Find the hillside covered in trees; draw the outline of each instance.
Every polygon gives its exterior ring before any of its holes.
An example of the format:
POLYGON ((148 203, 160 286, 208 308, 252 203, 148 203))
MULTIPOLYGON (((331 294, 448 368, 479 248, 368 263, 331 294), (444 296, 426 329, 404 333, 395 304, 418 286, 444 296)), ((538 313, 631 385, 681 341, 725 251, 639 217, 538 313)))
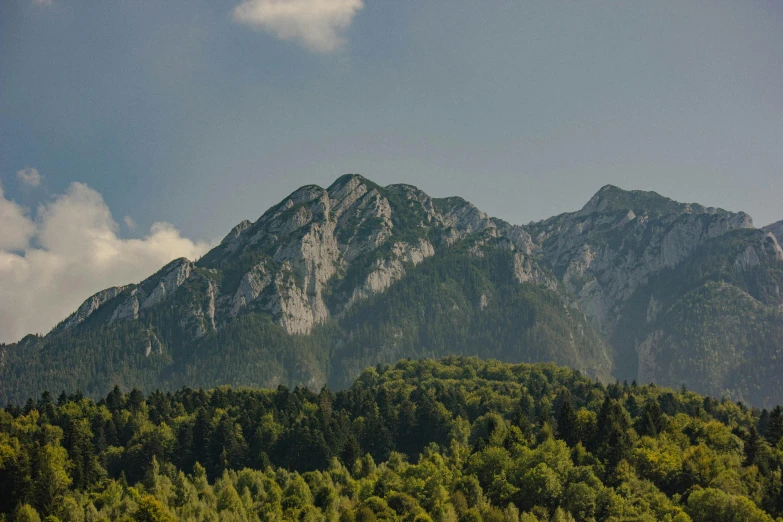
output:
POLYGON ((305 388, 266 390, 222 387, 207 391, 184 388, 175 392, 123 393, 117 388, 97 402, 73 393, 46 394, 23 405, 9 405, 0 415, 0 517, 10 521, 53 520, 70 521, 125 520, 484 521, 771 521, 783 518, 783 410, 760 411, 728 400, 721 401, 689 392, 633 383, 604 385, 575 371, 549 364, 511 364, 452 356, 441 360, 409 361, 365 370, 349 389, 334 393, 325 388, 316 393, 305 388))

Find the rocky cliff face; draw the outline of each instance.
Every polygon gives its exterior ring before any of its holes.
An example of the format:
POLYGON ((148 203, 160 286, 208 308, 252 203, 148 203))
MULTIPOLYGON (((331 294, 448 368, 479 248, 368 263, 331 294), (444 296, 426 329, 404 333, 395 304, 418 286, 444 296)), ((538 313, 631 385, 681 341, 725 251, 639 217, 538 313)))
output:
MULTIPOLYGON (((407 269, 436 254, 436 245, 443 249, 472 235, 494 238, 500 235, 497 223, 468 202, 458 198, 436 201, 411 185, 399 185, 382 188, 357 175, 346 175, 327 189, 315 186, 302 187, 267 212, 256 222, 244 221, 235 227, 216 248, 196 263, 183 259, 173 261, 157 274, 135 286, 107 290, 90 298, 61 328, 66 330, 79 324, 101 306, 113 300, 114 310, 109 320, 137 319, 140 312, 174 296, 183 284, 207 281, 209 296, 205 305, 196 304, 183 311, 183 324, 196 321, 192 331, 199 337, 225 323, 246 309, 267 312, 290 334, 307 334, 330 317, 373 295, 384 291, 394 282, 404 277, 407 269), (325 296, 344 279, 346 274, 354 275, 351 288, 342 289, 344 295, 330 309, 325 296)), ((503 224, 509 233, 509 248, 521 250, 513 270, 520 283, 530 281, 556 288, 556 282, 547 276, 530 257, 534 248, 529 237, 521 228, 503 224)))
POLYGON ((580 211, 555 217, 532 227, 534 239, 570 294, 574 296, 593 326, 606 337, 611 337, 618 320, 621 308, 640 286, 647 284, 652 276, 665 270, 674 268, 705 242, 734 229, 753 228, 752 218, 744 213, 732 213, 717 209, 678 203, 653 193, 623 191, 613 186, 605 186, 580 211))
POLYGON ((776 239, 778 243, 783 243, 783 220, 776 222, 766 226, 761 229, 767 232, 772 234, 776 239))
MULTIPOLYGON (((676 202, 653 193, 637 191, 627 192, 612 186, 603 187, 581 210, 527 226, 514 226, 491 218, 461 198, 434 200, 413 186, 398 185, 382 188, 358 175, 345 175, 327 189, 316 186, 303 186, 254 222, 242 221, 216 247, 196 264, 184 259, 175 260, 154 276, 134 287, 110 288, 90 298, 58 328, 68 329, 77 325, 109 301, 117 300, 109 321, 138 318, 139 312, 172 297, 184 282, 208 278, 209 296, 205 307, 192 307, 184 320, 200 317, 194 330, 198 336, 227 322, 245 309, 269 312, 289 334, 307 334, 328 318, 385 289, 405 276, 406 269, 471 236, 474 254, 490 240, 503 239, 498 244, 515 251, 511 270, 517 282, 536 284, 554 291, 561 287, 577 304, 595 329, 610 339, 626 301, 655 275, 678 265, 703 243, 734 229, 753 228, 752 219, 746 214, 676 202), (325 293, 334 291, 347 273, 362 272, 331 310, 325 293), (224 273, 221 281, 215 282, 195 267, 224 273)), ((760 248, 780 258, 783 254, 775 234, 782 222, 765 227, 769 232, 760 248)), ((739 269, 758 265, 758 254, 750 245, 734 262, 739 269)), ((658 313, 651 302, 649 319, 658 313)))
MULTIPOLYGON (((318 325, 340 325, 361 315, 365 305, 432 265, 467 262, 471 265, 459 297, 447 286, 430 289, 441 299, 452 299, 453 316, 460 317, 468 306, 493 319, 481 319, 499 332, 524 316, 529 322, 525 340, 505 340, 520 344, 518 360, 557 360, 607 378, 615 365, 623 376, 665 380, 661 373, 668 348, 683 343, 671 315, 684 306, 685 293, 711 281, 733 287, 710 287, 709 299, 726 301, 726 296, 745 295, 771 310, 782 305, 779 286, 783 286, 783 251, 780 246, 781 222, 757 231, 748 215, 692 204, 682 204, 651 192, 625 191, 612 186, 603 187, 582 209, 521 227, 490 217, 460 197, 434 199, 410 184, 381 187, 358 175, 345 175, 325 189, 314 185, 301 187, 254 222, 241 221, 213 250, 196 262, 178 258, 141 283, 108 289, 91 297, 36 346, 44 347, 88 328, 112 329, 139 323, 135 339, 152 365, 157 357, 181 357, 170 350, 191 350, 207 343, 231 343, 237 328, 264 316, 292 338, 277 338, 276 343, 315 343, 318 325), (529 309, 507 310, 498 303, 513 303, 513 288, 535 288, 536 297, 526 296, 529 309), (541 324, 543 310, 557 314, 558 326, 541 324), (697 274, 690 268, 695 259, 711 259, 697 274), (558 340, 545 350, 536 350, 555 333, 558 340), (485 281, 468 283, 479 272, 485 281)), ((285 382, 289 374, 316 388, 325 382, 325 363, 294 352, 277 356, 278 362, 260 361, 261 368, 271 367, 263 385, 285 382)), ((353 365, 342 364, 345 372, 356 372, 359 364, 376 364, 417 343, 398 327, 384 326, 385 315, 377 315, 371 328, 388 332, 375 348, 354 346, 353 365)), ((352 330, 327 340, 335 353, 347 350, 360 335, 352 330)), ((693 323, 690 331, 707 331, 713 316, 693 323)), ((428 312, 422 309, 415 326, 427 329, 428 312)), ((728 366, 748 355, 742 354, 721 359, 728 366)))

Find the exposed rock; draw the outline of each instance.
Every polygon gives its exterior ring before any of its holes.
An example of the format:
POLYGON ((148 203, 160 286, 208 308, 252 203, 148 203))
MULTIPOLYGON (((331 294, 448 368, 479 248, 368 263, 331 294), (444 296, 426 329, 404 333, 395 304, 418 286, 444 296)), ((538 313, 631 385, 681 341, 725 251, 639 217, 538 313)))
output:
POLYGON ((368 189, 360 176, 353 175, 340 177, 328 190, 331 201, 332 211, 334 218, 338 219, 363 196, 367 193, 368 189))
POLYGON ((450 245, 463 238, 471 234, 480 232, 484 232, 488 235, 493 237, 497 235, 497 225, 483 212, 470 203, 460 198, 449 198, 443 201, 449 202, 450 207, 446 212, 438 216, 440 223, 449 230, 446 239, 446 243, 450 245))
POLYGON ((532 235, 556 273, 560 271, 565 288, 573 295, 593 326, 610 338, 619 318, 618 312, 638 288, 646 284, 655 274, 678 265, 707 240, 739 228, 752 228, 752 219, 742 212, 734 214, 716 209, 706 209, 699 205, 684 205, 652 193, 635 191, 625 192, 609 185, 603 188, 578 212, 559 216, 531 226, 532 235), (638 205, 640 209, 629 209, 627 205, 638 205))
POLYGON ((86 320, 89 316, 104 304, 116 297, 129 287, 127 286, 114 287, 103 290, 90 297, 72 314, 55 329, 57 330, 66 330, 74 327, 86 320))
POLYGON ((304 334, 309 333, 316 322, 326 318, 317 317, 311 307, 306 294, 296 283, 294 274, 289 264, 285 263, 282 268, 276 275, 274 282, 274 291, 268 307, 278 318, 279 324, 290 334, 304 334))
POLYGON ((776 239, 778 243, 783 243, 783 220, 773 223, 762 228, 762 230, 772 233, 776 239))
MULTIPOLYGON (((230 268, 244 257, 267 260, 231 269, 241 270, 232 286, 208 282, 206 301, 184 312, 181 321, 198 337, 231 319, 252 302, 256 310, 268 310, 289 333, 306 333, 332 315, 323 296, 339 271, 344 273, 362 256, 385 245, 395 234, 395 212, 388 198, 402 201, 417 222, 406 221, 423 233, 436 233, 446 247, 470 236, 467 252, 480 258, 488 247, 514 251, 512 271, 515 280, 558 290, 558 273, 566 291, 573 296, 592 325, 605 335, 611 335, 620 306, 655 273, 676 266, 700 244, 731 229, 753 226, 749 216, 693 205, 683 205, 651 192, 625 192, 612 186, 603 187, 580 211, 528 226, 515 226, 492 218, 461 198, 434 199, 411 185, 395 185, 382 189, 359 175, 345 175, 326 189, 313 185, 301 187, 254 222, 244 221, 235 227, 214 250, 202 258, 199 266, 215 270, 230 268)), ((113 311, 111 321, 138 317, 139 313, 166 300, 194 276, 194 264, 182 258, 173 262, 133 290, 124 292, 111 289, 87 302, 66 322, 71 325, 89 315, 111 296, 122 300, 113 311)), ((415 266, 436 253, 431 241, 423 238, 416 243, 397 241, 372 263, 355 288, 348 289, 342 309, 385 290, 406 274, 406 267, 415 266)), ((744 269, 758 262, 757 251, 751 248, 737 260, 737 266, 744 269)), ((766 251, 783 256, 773 236, 763 245, 766 251)), ((651 322, 658 311, 651 305, 648 315, 651 322)))
POLYGON ((752 246, 748 245, 745 250, 740 254, 736 257, 734 264, 735 269, 742 271, 745 271, 752 267, 758 266, 760 264, 760 260, 755 250, 752 246))
POLYGON ((537 247, 531 236, 523 227, 515 225, 511 227, 505 235, 511 242, 517 250, 527 256, 531 255, 537 247))
MULTIPOLYGON (((162 271, 163 275, 158 281, 154 288, 141 304, 139 309, 145 309, 155 305, 174 293, 187 279, 190 275, 194 264, 185 258, 181 258, 169 263, 162 271)), ((142 286, 146 283, 145 281, 142 286)))
POLYGON ((220 244, 224 247, 226 252, 229 253, 236 251, 241 243, 239 240, 241 234, 251 226, 251 222, 248 220, 243 220, 230 231, 229 234, 224 237, 220 244))
POLYGON ((543 270, 530 256, 521 251, 514 253, 513 262, 513 274, 515 279, 521 283, 533 283, 547 288, 553 291, 557 289, 557 281, 543 270))
POLYGON ((417 245, 412 245, 402 242, 393 244, 392 255, 389 259, 380 259, 376 261, 361 286, 355 288, 347 304, 346 309, 354 305, 357 301, 365 299, 375 294, 383 292, 390 287, 392 283, 405 276, 405 263, 415 267, 425 259, 434 255, 435 251, 433 246, 428 240, 420 239, 417 245))
POLYGON ((138 288, 133 288, 124 300, 114 311, 110 319, 110 323, 116 320, 129 319, 138 319, 139 307, 138 288))
POLYGON ((783 261, 783 247, 782 249, 779 243, 779 240, 773 232, 768 232, 762 241, 762 246, 765 252, 770 255, 776 260, 783 261))
POLYGON ((271 282, 271 277, 262 263, 255 266, 243 276, 231 302, 230 309, 230 315, 235 316, 239 311, 257 298, 261 293, 271 282))
POLYGON ((149 329, 147 333, 147 338, 145 348, 145 356, 149 357, 153 351, 157 352, 160 356, 163 352, 163 348, 162 344, 156 335, 149 329))

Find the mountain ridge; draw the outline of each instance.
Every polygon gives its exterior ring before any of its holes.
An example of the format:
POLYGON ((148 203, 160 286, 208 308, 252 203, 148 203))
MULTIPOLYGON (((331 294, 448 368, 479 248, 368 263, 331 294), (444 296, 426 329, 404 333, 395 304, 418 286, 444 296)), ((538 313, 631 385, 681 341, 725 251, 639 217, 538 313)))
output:
MULTIPOLYGON (((176 259, 140 283, 106 289, 92 296, 45 336, 3 347, 0 371, 0 394, 7 399, 48 386, 71 384, 95 389, 126 378, 141 386, 199 384, 200 356, 221 366, 221 342, 236 345, 236 358, 246 351, 251 370, 226 370, 225 383, 343 385, 365 365, 393 361, 394 357, 456 354, 491 355, 514 363, 547 360, 572 366, 600 379, 648 377, 668 386, 667 376, 649 369, 665 366, 663 342, 682 327, 665 312, 696 288, 707 288, 701 295, 723 302, 727 293, 713 292, 710 284, 724 282, 763 304, 752 317, 763 315, 777 333, 783 302, 779 294, 783 253, 772 230, 754 228, 750 215, 694 204, 679 203, 653 192, 626 191, 612 185, 603 186, 580 210, 526 225, 515 225, 491 217, 461 197, 433 198, 412 185, 395 184, 382 187, 358 174, 346 174, 325 188, 315 185, 302 186, 253 221, 240 221, 215 248, 197 260, 176 259), (38 384, 24 384, 25 355, 31 359, 29 370, 45 368, 44 375, 57 375, 54 360, 71 366, 66 347, 95 342, 94 336, 112 338, 103 357, 119 363, 131 378, 97 357, 89 378, 40 377, 38 384), (679 274, 694 256, 712 269, 699 287, 684 284, 666 294, 660 292, 673 277, 696 282, 696 275, 679 274), (398 311, 430 303, 415 315, 398 311), (461 332, 449 338, 434 326, 461 332), (371 311, 379 306, 387 310, 386 317, 371 311), (489 340, 480 328, 494 329, 489 340), (235 337, 245 328, 257 333, 235 337), (419 293, 405 293, 416 284, 419 293), (669 326, 659 327, 665 316, 669 326)), ((759 395, 744 384, 727 384, 717 391, 748 400, 759 395)), ((732 368, 744 361, 726 347, 714 363, 732 368)), ((689 379, 700 389, 716 394, 710 383, 689 379)), ((783 391, 774 390, 759 400, 783 399, 783 391)), ((708 316, 693 326, 697 330, 714 324, 708 316)), ((208 369, 211 384, 220 384, 221 376, 208 369)), ((776 333, 765 342, 777 350, 776 333)), ((752 353, 753 347, 742 345, 741 353, 752 353)))

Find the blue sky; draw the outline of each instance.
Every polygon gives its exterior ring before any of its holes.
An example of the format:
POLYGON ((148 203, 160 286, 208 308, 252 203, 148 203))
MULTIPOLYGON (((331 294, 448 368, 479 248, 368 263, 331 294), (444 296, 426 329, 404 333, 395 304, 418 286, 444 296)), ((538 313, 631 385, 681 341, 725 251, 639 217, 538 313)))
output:
POLYGON ((0 247, 10 269, 0 273, 0 286, 30 287, 33 279, 63 280, 48 264, 32 268, 34 256, 56 253, 43 232, 45 226, 107 239, 114 253, 133 244, 152 246, 163 221, 177 248, 152 254, 133 271, 116 276, 113 263, 90 269, 103 274, 62 290, 62 305, 37 323, 27 323, 0 304, 0 332, 40 331, 102 286, 141 279, 149 267, 172 255, 195 255, 242 219, 254 219, 301 184, 327 185, 342 173, 358 172, 380 183, 412 183, 434 196, 461 195, 491 214, 519 224, 580 208, 603 184, 657 191, 672 198, 750 212, 758 226, 783 219, 783 6, 779 1, 597 2, 363 2, 359 0, 280 0, 89 2, 58 0, 5 0, 0 5, 0 179, 5 232, 0 232, 0 247), (66 221, 71 206, 95 218, 88 223, 66 221))

